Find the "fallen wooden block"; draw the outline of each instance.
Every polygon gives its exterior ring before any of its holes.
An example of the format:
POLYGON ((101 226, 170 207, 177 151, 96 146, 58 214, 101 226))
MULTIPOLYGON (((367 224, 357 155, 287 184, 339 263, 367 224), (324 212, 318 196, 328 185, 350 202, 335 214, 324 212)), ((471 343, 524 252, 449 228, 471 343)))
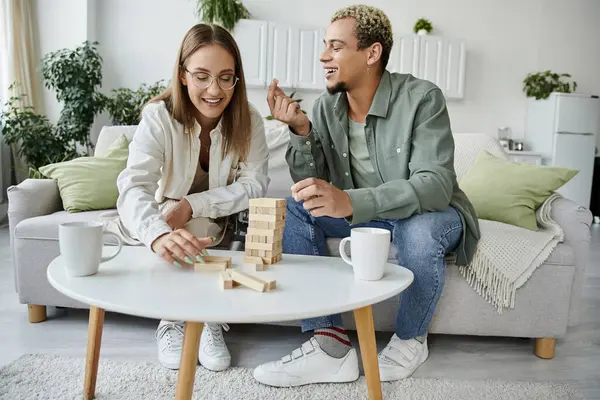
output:
POLYGON ((232 269, 228 271, 233 281, 257 291, 262 292, 266 291, 269 286, 268 282, 259 278, 246 273, 242 272, 237 269, 232 269))
POLYGON ((245 256, 244 259, 244 263, 247 264, 253 265, 254 267, 255 272, 267 270, 269 265, 265 265, 261 257, 249 256, 245 256))
POLYGON ((271 291, 275 289, 276 289, 276 280, 270 280, 268 281, 267 282, 267 291, 271 291))
POLYGON ((195 271, 225 271, 228 267, 227 263, 223 262, 202 263, 196 262, 195 264, 194 262, 194 267, 195 271))
POLYGON ((223 256, 203 256, 203 258, 207 264, 221 263, 225 263, 229 269, 230 266, 231 268, 231 257, 223 256))
POLYGON ((234 285, 232 284, 234 283, 228 271, 226 270, 220 272, 219 277, 220 281, 220 285, 222 289, 233 289, 234 285))

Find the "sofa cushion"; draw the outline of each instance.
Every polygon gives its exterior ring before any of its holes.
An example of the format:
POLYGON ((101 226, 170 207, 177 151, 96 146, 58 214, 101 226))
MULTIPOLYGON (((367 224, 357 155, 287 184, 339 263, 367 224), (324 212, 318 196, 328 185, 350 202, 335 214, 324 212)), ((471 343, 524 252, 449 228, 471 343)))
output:
POLYGON ((496 157, 483 149, 478 156, 473 166, 460 181, 459 185, 471 201, 476 212, 478 218, 500 222, 532 230, 537 230, 536 211, 549 196, 575 176, 578 170, 554 166, 539 166, 526 163, 518 163, 496 157))
POLYGON ((44 176, 56 180, 60 193, 64 210, 71 212, 76 212, 114 208, 116 204, 118 193, 116 181, 118 176, 126 166, 128 157, 128 148, 129 142, 124 134, 112 145, 104 157, 81 157, 64 162, 56 163, 44 166, 39 169, 44 176))
POLYGON ((26 219, 20 222, 15 228, 14 237, 18 239, 58 240, 58 225, 65 222, 100 221, 99 215, 110 210, 99 210, 97 211, 91 211, 76 213, 72 213, 65 211, 61 211, 46 215, 26 219))

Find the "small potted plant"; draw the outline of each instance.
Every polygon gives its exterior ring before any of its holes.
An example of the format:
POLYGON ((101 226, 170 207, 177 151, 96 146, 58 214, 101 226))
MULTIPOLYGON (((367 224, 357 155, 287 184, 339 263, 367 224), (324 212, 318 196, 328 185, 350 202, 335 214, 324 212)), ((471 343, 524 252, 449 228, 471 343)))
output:
POLYGON ((430 21, 424 18, 419 18, 421 19, 418 19, 414 26, 413 30, 415 34, 422 35, 426 35, 430 33, 433 29, 432 25, 430 21))
POLYGON ((242 4, 240 0, 197 0, 196 14, 203 21, 207 23, 216 23, 222 26, 229 31, 232 31, 236 23, 241 19, 246 19, 250 17, 249 10, 242 4))
POLYGON ((523 90, 527 97, 535 97, 536 100, 545 99, 549 97, 552 92, 570 93, 575 91, 577 87, 577 83, 574 81, 571 82, 562 80, 565 78, 571 78, 571 75, 567 73, 554 73, 549 70, 528 74, 523 83, 523 90))

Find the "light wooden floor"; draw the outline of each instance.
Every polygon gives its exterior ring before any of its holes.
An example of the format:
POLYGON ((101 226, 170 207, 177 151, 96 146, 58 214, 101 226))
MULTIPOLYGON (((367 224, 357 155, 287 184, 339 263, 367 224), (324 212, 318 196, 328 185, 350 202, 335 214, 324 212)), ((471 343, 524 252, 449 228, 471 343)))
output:
MULTIPOLYGON (((594 225, 593 230, 592 254, 586 278, 583 304, 583 313, 580 325, 570 330, 566 338, 557 342, 556 357, 552 360, 542 360, 532 354, 533 345, 529 339, 495 338, 442 335, 430 335, 430 355, 428 361, 416 372, 415 377, 430 378, 529 380, 542 381, 570 381, 587 399, 600 399, 600 226, 594 225)), ((10 257, 8 231, 0 228, 0 338, 0 365, 6 364, 26 353, 41 352, 70 356, 84 357, 87 333, 87 311, 69 311, 49 309, 49 320, 39 324, 28 324, 26 306, 18 303, 14 288, 13 273, 10 257)), ((309 336, 301 334, 297 328, 262 326, 245 326, 235 325, 225 336, 231 352, 234 366, 252 367, 280 357, 302 343, 309 336)), ((156 361, 154 333, 158 321, 107 313, 101 351, 102 357, 156 361)), ((383 348, 389 339, 388 333, 378 335, 378 347, 383 348)), ((355 335, 352 340, 357 343, 355 335)))

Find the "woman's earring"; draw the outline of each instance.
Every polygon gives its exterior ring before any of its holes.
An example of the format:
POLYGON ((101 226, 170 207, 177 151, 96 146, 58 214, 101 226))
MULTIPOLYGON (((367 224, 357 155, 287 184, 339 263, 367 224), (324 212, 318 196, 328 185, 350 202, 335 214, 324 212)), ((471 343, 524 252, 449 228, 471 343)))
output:
POLYGON ((367 73, 370 74, 370 65, 367 65, 367 73))

